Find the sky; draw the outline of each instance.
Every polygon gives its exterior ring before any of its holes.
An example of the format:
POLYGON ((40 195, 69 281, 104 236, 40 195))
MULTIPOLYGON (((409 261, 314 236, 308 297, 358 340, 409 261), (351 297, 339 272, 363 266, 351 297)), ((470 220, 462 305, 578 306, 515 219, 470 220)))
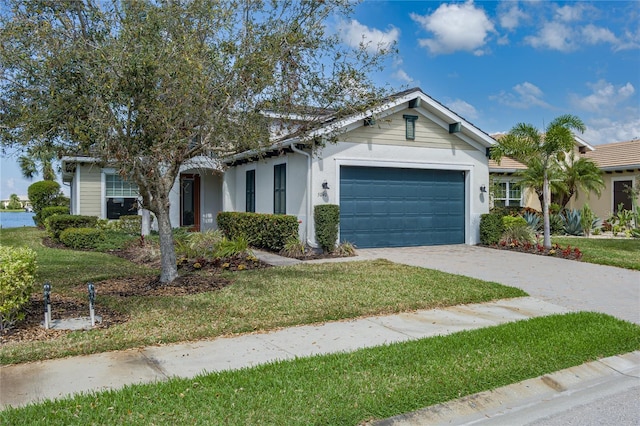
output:
MULTIPOLYGON (((353 15, 347 18, 336 17, 329 24, 329 30, 338 32, 345 44, 357 46, 364 41, 372 49, 393 45, 398 51, 373 78, 377 85, 387 85, 400 90, 417 87, 485 132, 491 134, 507 132, 517 123, 528 123, 541 130, 553 119, 566 113, 581 117, 587 128, 581 138, 593 145, 631 140, 640 137, 640 2, 615 0, 559 2, 542 0, 528 1, 482 1, 366 0, 356 6, 353 15)), ((30 181, 21 177, 15 155, 4 155, 0 161, 0 199, 8 198, 10 194, 26 195, 28 186, 40 178, 30 181)))

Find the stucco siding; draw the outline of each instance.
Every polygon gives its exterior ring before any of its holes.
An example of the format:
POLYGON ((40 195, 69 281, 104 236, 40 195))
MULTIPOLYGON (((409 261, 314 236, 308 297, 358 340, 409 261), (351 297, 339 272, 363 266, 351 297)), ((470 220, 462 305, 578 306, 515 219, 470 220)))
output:
MULTIPOLYGON (((588 195, 582 194, 572 203, 575 208, 582 208, 585 203, 588 203, 590 208, 600 219, 604 220, 610 217, 614 211, 613 188, 613 182, 629 180, 636 184, 640 178, 640 173, 636 172, 618 172, 614 173, 606 173, 602 175, 605 186, 602 190, 599 198, 595 193, 589 193, 588 195)), ((640 197, 637 200, 640 205, 640 197)))
POLYGON ((353 143, 360 143, 384 145, 403 146, 457 150, 476 150, 474 148, 460 139, 448 133, 448 129, 443 128, 428 118, 413 110, 405 110, 376 120, 375 124, 368 126, 361 126, 341 136, 340 140, 353 143), (406 122, 402 115, 414 115, 419 117, 415 123, 415 140, 406 140, 406 122))
POLYGON ((81 200, 77 214, 91 216, 103 217, 103 206, 102 175, 101 168, 93 163, 88 165, 79 165, 77 172, 79 176, 78 183, 78 199, 81 200))

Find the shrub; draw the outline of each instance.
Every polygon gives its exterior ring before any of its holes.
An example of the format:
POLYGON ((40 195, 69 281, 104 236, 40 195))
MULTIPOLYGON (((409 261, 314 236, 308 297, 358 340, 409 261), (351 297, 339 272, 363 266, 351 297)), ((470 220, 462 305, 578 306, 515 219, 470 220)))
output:
POLYGON ((498 243, 504 231, 504 223, 500 214, 491 213, 487 214, 482 214, 480 222, 480 240, 482 244, 491 245, 498 243))
POLYGON ((535 237, 533 232, 530 227, 526 224, 522 225, 513 226, 506 228, 501 238, 500 242, 508 245, 512 244, 531 243, 535 242, 535 237))
POLYGON ((7 328, 14 324, 15 322, 24 318, 24 314, 23 309, 29 301, 34 289, 36 267, 36 253, 31 249, 24 247, 17 248, 5 246, 0 246, 0 330, 7 328))
POLYGON ((276 252, 279 252, 290 238, 298 235, 298 221, 295 216, 242 212, 219 212, 217 218, 219 228, 227 238, 232 240, 243 236, 251 246, 258 248, 262 248, 276 252))
POLYGON ((215 248, 214 255, 215 258, 224 258, 233 257, 242 254, 250 254, 249 249, 249 244, 246 238, 242 237, 238 237, 230 241, 229 239, 223 238, 218 243, 215 248))
POLYGON ((120 226, 123 231, 128 234, 135 235, 140 235, 142 231, 142 216, 138 215, 123 215, 119 217, 120 226))
POLYGON ((207 257, 211 258, 214 257, 215 248, 222 240, 224 238, 222 232, 218 230, 208 230, 204 232, 192 232, 175 239, 177 254, 184 256, 186 258, 207 257))
POLYGON ((332 252, 335 248, 338 235, 339 217, 339 206, 332 204, 327 204, 323 205, 318 205, 314 207, 315 236, 318 243, 324 252, 332 252))
POLYGON ((300 258, 305 256, 307 252, 307 248, 304 243, 300 241, 299 237, 291 237, 285 244, 285 246, 281 249, 279 253, 284 256, 289 257, 296 258, 300 258))
POLYGON ((582 231, 583 229, 581 221, 581 214, 579 210, 575 209, 566 210, 564 214, 565 218, 564 227, 564 232, 569 235, 579 236, 582 235, 582 231))
POLYGON ((106 240, 104 231, 96 228, 68 228, 60 233, 59 240, 68 247, 75 249, 91 249, 95 248, 106 240))
POLYGON ((341 257, 348 257, 355 256, 356 252, 355 250, 355 246, 351 243, 346 241, 344 241, 338 245, 334 251, 335 254, 341 257))
POLYGON ((59 241, 60 239, 60 234, 65 230, 69 228, 94 228, 97 222, 97 217, 93 216, 69 215, 55 215, 48 218, 45 222, 46 227, 49 234, 54 240, 59 241))
POLYGON ((40 212, 44 207, 55 206, 62 206, 67 205, 68 201, 64 196, 60 190, 60 185, 54 181, 41 181, 34 183, 28 187, 28 197, 33 209, 36 213, 40 212))
POLYGON ((527 222, 523 217, 519 216, 504 216, 502 219, 505 230, 515 227, 528 226, 527 222))
POLYGON ((581 211, 581 226, 585 236, 589 237, 593 231, 594 234, 599 234, 600 219, 596 217, 594 213, 590 208, 588 204, 585 204, 581 211))
POLYGON ((563 215, 558 213, 554 214, 550 214, 549 218, 550 222, 550 233, 554 235, 561 234, 564 232, 565 219, 563 215))
POLYGON ((48 206, 50 207, 45 207, 37 213, 34 217, 35 224, 39 227, 44 227, 46 219, 54 215, 69 214, 69 208, 65 206, 48 206))

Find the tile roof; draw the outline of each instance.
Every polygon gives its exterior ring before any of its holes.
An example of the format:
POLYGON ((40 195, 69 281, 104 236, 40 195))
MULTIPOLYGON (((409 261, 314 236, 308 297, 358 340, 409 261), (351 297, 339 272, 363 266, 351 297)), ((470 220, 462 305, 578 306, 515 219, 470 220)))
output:
POLYGON ((489 159, 489 169, 496 172, 500 171, 523 170, 527 168, 525 165, 509 157, 503 157, 499 163, 492 159, 489 159))
POLYGON ((595 150, 585 153, 584 156, 593 160, 601 169, 608 170, 616 170, 640 168, 640 139, 635 139, 629 141, 605 144, 595 146, 595 150))

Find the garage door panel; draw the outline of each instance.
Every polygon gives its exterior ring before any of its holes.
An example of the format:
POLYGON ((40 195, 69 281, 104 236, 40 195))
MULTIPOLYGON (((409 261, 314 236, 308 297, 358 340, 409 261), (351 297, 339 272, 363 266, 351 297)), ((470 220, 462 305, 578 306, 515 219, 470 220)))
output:
POLYGON ((384 168, 360 167, 343 167, 341 168, 340 191, 340 204, 341 208, 340 223, 341 239, 352 242, 359 247, 407 246, 464 243, 464 174, 458 171, 384 168))

